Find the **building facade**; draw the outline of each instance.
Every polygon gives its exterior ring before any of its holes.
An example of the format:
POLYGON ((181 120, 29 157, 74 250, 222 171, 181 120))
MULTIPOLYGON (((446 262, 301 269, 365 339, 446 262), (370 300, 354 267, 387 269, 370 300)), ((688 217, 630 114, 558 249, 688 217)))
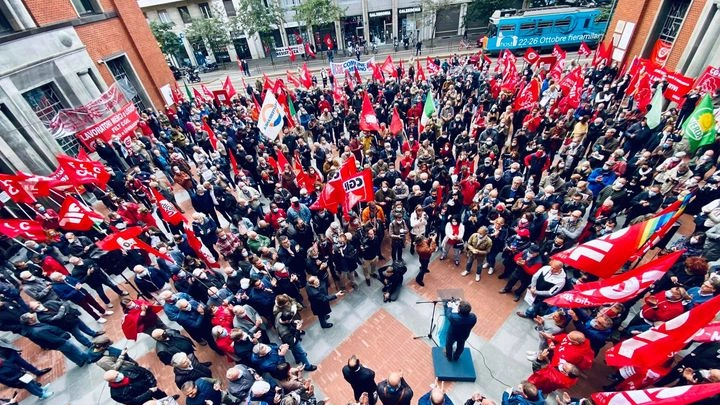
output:
POLYGON ((117 82, 134 94, 132 100, 138 109, 161 108, 167 103, 159 88, 173 83, 173 77, 137 4, 131 1, 111 0, 0 0, 0 172, 13 173, 18 170, 40 174, 48 174, 57 168, 55 154, 73 151, 78 143, 73 134, 65 134, 57 139, 49 129, 49 123, 60 110, 81 106, 95 99, 107 89, 110 84, 117 82))
MULTIPOLYGON (((423 9, 421 0, 371 0, 335 0, 338 6, 345 10, 345 15, 340 21, 324 26, 312 26, 310 32, 295 19, 294 7, 300 4, 301 0, 274 0, 285 10, 283 27, 278 27, 272 34, 271 44, 263 44, 258 35, 249 36, 244 33, 231 33, 232 43, 227 46, 227 50, 215 55, 204 46, 190 43, 184 35, 185 30, 193 19, 213 16, 223 20, 240 12, 237 1, 231 0, 137 0, 149 23, 155 21, 173 23, 173 31, 181 38, 186 52, 178 62, 196 65, 206 61, 234 61, 241 59, 266 57, 270 48, 282 48, 297 44, 299 38, 314 45, 318 50, 327 50, 323 39, 329 34, 338 48, 342 50, 352 38, 362 38, 380 45, 393 43, 393 37, 402 39, 405 35, 413 42, 418 39, 425 40, 432 38, 460 35, 465 31, 464 22, 469 0, 452 0, 449 5, 433 12, 423 9)), ((472 22, 468 22, 468 29, 474 29, 472 22)))
POLYGON ((635 55, 647 58, 652 54, 655 43, 658 39, 671 43, 672 47, 666 63, 666 67, 690 77, 697 77, 709 65, 720 67, 720 47, 716 45, 720 34, 720 14, 718 10, 720 1, 716 0, 617 0, 616 9, 610 22, 606 38, 611 38, 615 48, 613 58, 622 62, 629 62, 635 55))

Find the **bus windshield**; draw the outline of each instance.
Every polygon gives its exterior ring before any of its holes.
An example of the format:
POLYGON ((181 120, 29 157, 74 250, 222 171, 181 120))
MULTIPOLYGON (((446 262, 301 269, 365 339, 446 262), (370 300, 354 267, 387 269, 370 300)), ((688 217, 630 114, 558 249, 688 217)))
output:
POLYGON ((493 37, 497 35, 497 27, 493 22, 489 22, 487 30, 487 33, 488 37, 493 37))

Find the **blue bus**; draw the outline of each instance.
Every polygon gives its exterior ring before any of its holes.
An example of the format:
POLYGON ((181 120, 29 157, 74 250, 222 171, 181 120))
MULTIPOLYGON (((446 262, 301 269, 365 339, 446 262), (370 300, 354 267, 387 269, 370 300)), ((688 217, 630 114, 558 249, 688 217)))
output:
POLYGON ((522 10, 510 9, 496 10, 490 19, 486 49, 490 54, 497 54, 504 49, 515 51, 524 50, 530 46, 539 52, 551 50, 556 43, 563 48, 570 48, 579 46, 582 41, 592 47, 600 41, 608 25, 608 18, 599 8, 573 7, 561 6, 522 10))

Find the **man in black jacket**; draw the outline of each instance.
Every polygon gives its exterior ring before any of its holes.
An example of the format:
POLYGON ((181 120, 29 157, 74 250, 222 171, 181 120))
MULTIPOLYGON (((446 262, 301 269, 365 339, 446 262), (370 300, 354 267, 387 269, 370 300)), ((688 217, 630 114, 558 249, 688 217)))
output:
POLYGON ((161 399, 168 395, 157 387, 157 382, 153 374, 148 370, 139 366, 134 366, 120 372, 113 370, 105 371, 104 378, 110 388, 110 395, 113 400, 122 404, 129 405, 141 405, 152 399, 161 399))
POLYGON ((334 294, 328 294, 327 287, 321 284, 319 280, 316 276, 310 276, 307 281, 306 291, 312 312, 318 317, 322 328, 329 328, 333 326, 333 324, 328 322, 331 311, 330 302, 345 294, 342 290, 334 294))
POLYGON ((388 379, 381 381, 378 385, 378 396, 383 405, 410 405, 413 395, 413 390, 407 383, 400 372, 394 372, 389 375, 388 379))
POLYGON ((178 353, 194 354, 194 344, 192 340, 183 335, 178 331, 174 329, 154 329, 151 335, 156 341, 155 351, 160 361, 166 365, 170 365, 173 356, 178 353))
POLYGON ((34 379, 29 382, 24 382, 19 379, 28 372, 38 377, 50 372, 51 368, 47 368, 40 370, 22 358, 19 351, 10 342, 0 339, 0 383, 8 387, 25 389, 32 394, 44 399, 48 398, 54 394, 46 388, 44 388, 34 379))
POLYGON ((212 373, 207 364, 200 363, 196 358, 194 354, 177 353, 172 357, 171 364, 172 364, 175 376, 175 382, 178 388, 182 388, 183 384, 188 381, 194 381, 200 378, 212 378, 212 373))
POLYGON ((80 312, 68 302, 56 301, 48 301, 43 304, 36 301, 30 301, 28 305, 31 311, 36 315, 39 322, 55 326, 73 335, 78 342, 84 346, 91 347, 91 341, 85 336, 95 337, 105 333, 94 331, 80 319, 80 312))
POLYGON ((477 321, 476 315, 472 314, 470 304, 466 301, 452 301, 445 304, 445 314, 446 318, 449 323, 449 327, 447 331, 445 354, 449 361, 457 361, 460 357, 464 349, 465 343, 477 321), (452 347, 456 344, 455 351, 452 347))
POLYGON ((375 392, 376 394, 378 388, 375 382, 375 372, 372 370, 362 365, 359 359, 353 354, 348 360, 347 365, 343 367, 342 371, 344 379, 350 384, 353 390, 353 394, 356 401, 359 401, 362 394, 367 392, 370 405, 374 405, 376 401, 375 392))
POLYGON ((26 337, 34 343, 46 350, 57 350, 61 352, 79 367, 83 367, 88 361, 88 355, 69 341, 70 333, 64 331, 58 327, 38 322, 36 314, 31 313, 25 313, 20 317, 20 321, 24 326, 21 334, 26 337))
POLYGON ((96 292, 101 300, 110 308, 112 308, 111 302, 105 293, 104 286, 107 286, 119 296, 127 296, 129 293, 120 289, 96 263, 94 260, 88 258, 84 259, 76 256, 71 256, 68 260, 73 266, 71 275, 81 282, 86 284, 96 292))

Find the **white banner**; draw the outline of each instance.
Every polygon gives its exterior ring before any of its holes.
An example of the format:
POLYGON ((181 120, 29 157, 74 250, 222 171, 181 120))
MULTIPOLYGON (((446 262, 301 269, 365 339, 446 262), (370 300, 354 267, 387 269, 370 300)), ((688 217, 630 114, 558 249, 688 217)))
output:
POLYGON ((375 59, 373 57, 363 62, 358 61, 355 59, 351 59, 341 63, 330 63, 330 68, 332 75, 337 77, 344 76, 345 71, 349 71, 353 75, 356 68, 361 75, 366 75, 372 74, 372 70, 370 68, 370 63, 375 64, 375 59))
POLYGON ((258 121, 258 127, 263 134, 272 141, 276 138, 283 128, 283 122, 284 112, 282 107, 276 98, 270 90, 267 90, 264 101, 259 114, 258 121))

